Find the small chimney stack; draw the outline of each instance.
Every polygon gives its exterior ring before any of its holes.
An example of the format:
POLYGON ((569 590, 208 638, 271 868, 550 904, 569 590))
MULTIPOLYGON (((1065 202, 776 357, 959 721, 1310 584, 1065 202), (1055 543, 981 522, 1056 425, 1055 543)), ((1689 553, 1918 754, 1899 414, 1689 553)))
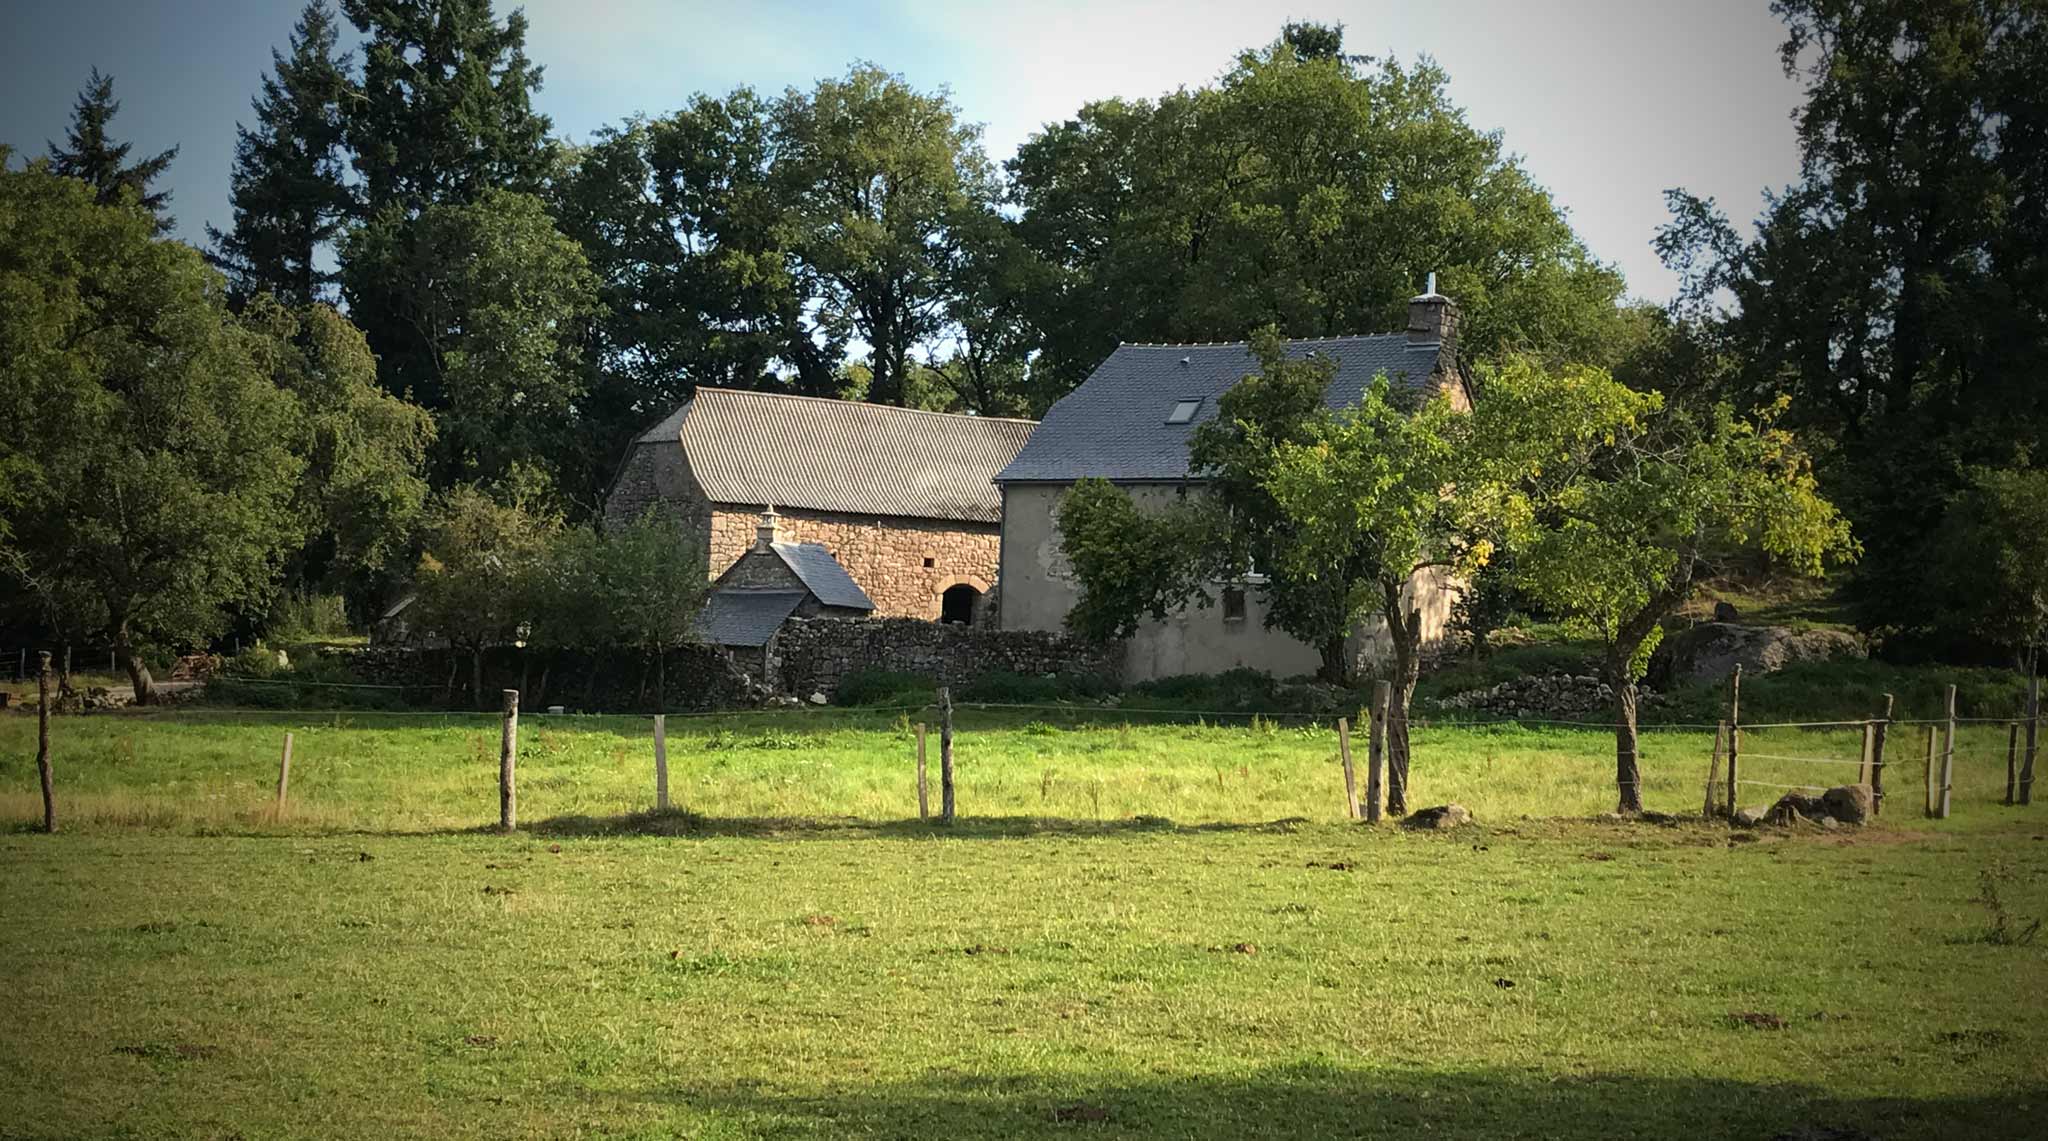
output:
POLYGON ((754 550, 764 552, 768 551, 777 540, 777 525, 779 517, 771 503, 764 510, 758 518, 754 550))
POLYGON ((1428 274, 1426 292, 1410 299, 1407 338, 1410 345, 1425 345, 1434 344, 1454 346, 1459 315, 1457 306, 1436 290, 1436 273, 1428 274))

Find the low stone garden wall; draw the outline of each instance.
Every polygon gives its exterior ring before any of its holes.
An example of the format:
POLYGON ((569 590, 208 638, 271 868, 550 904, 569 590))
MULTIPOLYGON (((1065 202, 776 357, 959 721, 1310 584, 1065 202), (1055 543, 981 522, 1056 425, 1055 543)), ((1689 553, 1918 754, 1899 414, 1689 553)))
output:
POLYGON ((856 671, 885 670, 928 676, 940 685, 959 686, 990 673, 1092 675, 1114 683, 1120 678, 1120 647, 1094 644, 1064 634, 935 623, 911 619, 816 618, 790 620, 778 634, 770 658, 771 674, 776 690, 806 699, 815 693, 831 698, 843 678, 856 671))
MULTIPOLYGON (((630 712, 664 708, 672 710, 705 710, 748 705, 764 696, 722 650, 694 645, 669 652, 660 669, 651 657, 628 650, 598 652, 522 650, 513 646, 488 649, 483 658, 484 705, 496 709, 502 689, 520 689, 523 707, 534 710, 557 704, 577 712, 630 712), (656 704, 656 691, 665 674, 665 698, 656 704)), ((406 704, 470 707, 471 664, 469 654, 444 648, 372 647, 359 650, 328 650, 322 655, 346 663, 347 672, 360 682, 406 687, 402 693, 406 704)))

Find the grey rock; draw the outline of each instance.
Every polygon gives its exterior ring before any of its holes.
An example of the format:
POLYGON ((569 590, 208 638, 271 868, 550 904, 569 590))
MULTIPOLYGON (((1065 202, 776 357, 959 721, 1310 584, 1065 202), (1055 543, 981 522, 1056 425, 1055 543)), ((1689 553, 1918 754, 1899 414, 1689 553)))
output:
POLYGON ((1720 623, 1726 623, 1738 621, 1740 614, 1736 607, 1725 601, 1717 601, 1714 606, 1713 613, 1713 621, 1720 623))
POLYGON ((828 704, 829 700, 825 694, 821 692, 813 692, 808 699, 811 704, 815 706, 823 706, 828 704))
POLYGON ((1401 820, 1402 827, 1412 829, 1447 829, 1473 823, 1472 813, 1462 805, 1454 803, 1420 809, 1401 820))
POLYGON ((1766 811, 1762 809, 1750 808, 1738 808, 1731 818, 1734 825, 1746 828, 1753 828, 1759 826, 1764 820, 1766 811))
POLYGON ((1874 797, 1870 786, 1863 784, 1851 784, 1828 789, 1821 797, 1823 808, 1829 818, 1844 824, 1860 825, 1866 823, 1871 815, 1874 797))
POLYGON ((1749 674, 1772 673, 1798 662, 1866 658, 1869 650, 1860 638, 1846 632, 1822 629, 1799 631, 1777 626, 1746 626, 1714 621, 1668 637, 1654 654, 1648 675, 1664 688, 1725 679, 1737 663, 1749 674))

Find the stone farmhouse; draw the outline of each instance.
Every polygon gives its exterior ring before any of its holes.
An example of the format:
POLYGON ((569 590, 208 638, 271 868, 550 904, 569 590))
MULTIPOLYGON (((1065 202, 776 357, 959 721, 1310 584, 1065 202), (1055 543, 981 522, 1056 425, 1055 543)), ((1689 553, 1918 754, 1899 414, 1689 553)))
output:
MULTIPOLYGON (((1058 631, 1080 592, 1062 552, 1054 511, 1062 494, 1081 477, 1102 477, 1127 489, 1142 507, 1200 492, 1202 481, 1190 471, 1188 445, 1195 428, 1216 416, 1218 398, 1258 366, 1245 342, 1212 344, 1121 344, 1079 387, 1056 403, 1019 453, 995 478, 1002 491, 1000 573, 1004 629, 1058 631)), ((1284 676, 1312 673, 1321 662, 1315 649, 1266 626, 1254 580, 1223 585, 1217 607, 1191 608, 1141 628, 1125 648, 1124 675, 1130 681, 1248 667, 1284 676)), ((1449 391, 1454 402, 1469 409, 1471 399, 1456 357, 1457 308, 1433 288, 1410 301, 1408 328, 1400 333, 1290 341, 1289 355, 1321 354, 1338 366, 1325 400, 1334 409, 1357 403, 1367 385, 1383 372, 1394 384, 1449 391)), ((1456 591, 1443 574, 1419 575, 1408 587, 1410 605, 1421 610, 1425 643, 1440 640, 1456 591)), ((1375 658, 1386 652, 1384 623, 1363 623, 1351 638, 1354 659, 1375 658)))
MULTIPOLYGON (((986 622, 999 572, 1001 498, 991 478, 1015 457, 1035 426, 1032 421, 933 413, 856 402, 700 387, 693 398, 635 440, 605 500, 607 521, 627 521, 659 507, 679 516, 695 549, 704 551, 706 576, 719 580, 751 552, 796 574, 827 611, 963 623, 986 622), (826 562, 849 582, 851 593, 819 589, 826 562)), ((748 600, 758 621, 764 602, 748 600)), ((736 589, 762 586, 727 581, 736 589)))

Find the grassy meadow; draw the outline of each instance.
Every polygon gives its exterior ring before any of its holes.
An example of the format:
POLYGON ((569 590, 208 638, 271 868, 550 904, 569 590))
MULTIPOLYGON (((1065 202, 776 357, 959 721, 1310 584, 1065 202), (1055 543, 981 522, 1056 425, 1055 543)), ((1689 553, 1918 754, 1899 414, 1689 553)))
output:
MULTIPOLYGON (((2048 807, 2003 809, 2003 729, 1971 726, 1960 746, 1954 820, 1919 819, 1919 758, 1895 770, 1886 822, 1855 833, 1733 835, 1720 823, 1626 824, 1593 818, 1612 805, 1611 735, 1559 727, 1419 727, 1412 804, 1467 803, 1480 826, 1437 835, 1342 824, 1342 784, 1328 725, 1139 724, 1092 712, 1082 727, 967 710, 959 719, 960 821, 950 829, 916 823, 911 742, 902 713, 809 710, 669 721, 674 814, 652 815, 651 725, 645 718, 523 718, 520 835, 494 836, 497 723, 492 717, 148 712, 56 720, 60 834, 37 834, 32 717, 0 716, 0 1026, 0 1137, 496 1136, 774 1138, 1034 1136, 1881 1137, 2034 1136, 2048 1096, 2048 941, 2025 933, 2048 909, 2048 807), (271 811, 278 745, 295 734, 291 808, 271 811)), ((1667 729, 1644 734, 1651 808, 1697 812, 1711 734, 1667 729)), ((1761 730, 1745 740, 1755 753, 1854 756, 1855 733, 1761 730)), ((1812 780, 1795 762, 1755 760, 1756 779, 1812 780)))

